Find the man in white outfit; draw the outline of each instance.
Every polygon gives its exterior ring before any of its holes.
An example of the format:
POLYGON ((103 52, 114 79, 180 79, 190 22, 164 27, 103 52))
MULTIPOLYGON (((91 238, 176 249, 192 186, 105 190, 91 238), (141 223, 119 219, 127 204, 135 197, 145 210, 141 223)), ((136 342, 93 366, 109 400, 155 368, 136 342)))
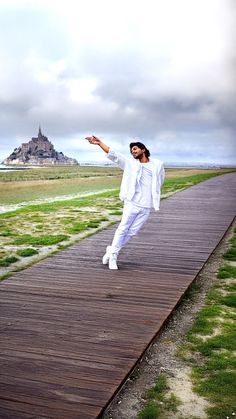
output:
POLYGON ((98 138, 94 136, 85 138, 92 144, 97 144, 106 153, 108 158, 117 164, 124 171, 120 191, 120 198, 124 203, 123 215, 120 223, 116 231, 111 245, 107 247, 105 255, 103 257, 103 264, 109 264, 109 269, 118 269, 117 262, 117 258, 120 251, 127 241, 139 231, 148 218, 150 213, 151 207, 159 211, 160 199, 160 195, 161 187, 164 181, 165 174, 163 162, 158 159, 150 159, 150 153, 146 146, 140 142, 136 142, 130 143, 130 149, 133 159, 127 158, 116 152, 111 149, 98 138))

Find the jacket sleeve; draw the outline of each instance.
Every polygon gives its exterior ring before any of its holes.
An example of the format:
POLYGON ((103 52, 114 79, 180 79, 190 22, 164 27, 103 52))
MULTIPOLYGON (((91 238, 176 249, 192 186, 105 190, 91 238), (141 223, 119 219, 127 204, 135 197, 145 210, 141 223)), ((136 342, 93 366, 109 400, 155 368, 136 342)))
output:
POLYGON ((125 165, 127 161, 127 158, 120 154, 110 149, 106 157, 115 163, 122 169, 124 170, 125 165))

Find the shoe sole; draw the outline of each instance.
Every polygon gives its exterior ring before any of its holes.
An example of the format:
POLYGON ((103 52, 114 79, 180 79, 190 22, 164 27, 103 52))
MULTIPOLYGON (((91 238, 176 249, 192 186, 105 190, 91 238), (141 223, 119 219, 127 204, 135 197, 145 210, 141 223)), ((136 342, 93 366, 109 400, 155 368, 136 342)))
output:
POLYGON ((116 264, 114 265, 109 264, 109 269, 112 270, 118 270, 118 266, 116 264))

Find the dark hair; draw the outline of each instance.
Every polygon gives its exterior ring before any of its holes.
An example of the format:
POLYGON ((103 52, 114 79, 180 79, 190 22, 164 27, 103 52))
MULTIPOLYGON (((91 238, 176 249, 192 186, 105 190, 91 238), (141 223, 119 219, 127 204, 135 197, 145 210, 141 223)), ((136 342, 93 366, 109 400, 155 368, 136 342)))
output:
POLYGON ((143 143, 139 142, 134 142, 130 143, 130 152, 134 146, 138 146, 137 147, 143 150, 143 149, 146 151, 144 152, 146 157, 148 158, 150 156, 150 152, 149 151, 143 143))

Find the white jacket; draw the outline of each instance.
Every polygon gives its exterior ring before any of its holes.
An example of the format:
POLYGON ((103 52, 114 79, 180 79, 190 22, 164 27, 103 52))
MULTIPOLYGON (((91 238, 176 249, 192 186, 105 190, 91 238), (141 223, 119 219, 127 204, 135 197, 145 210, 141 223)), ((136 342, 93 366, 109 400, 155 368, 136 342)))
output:
MULTIPOLYGON (((131 201, 135 193, 136 185, 140 178, 142 172, 142 168, 139 160, 132 158, 127 158, 120 154, 110 149, 107 155, 108 158, 119 166, 124 171, 120 191, 120 198, 122 201, 127 200, 131 201)), ((164 181, 165 175, 164 165, 162 161, 158 159, 149 159, 152 164, 152 199, 153 207, 156 211, 159 210, 160 203, 161 187, 164 181)))

